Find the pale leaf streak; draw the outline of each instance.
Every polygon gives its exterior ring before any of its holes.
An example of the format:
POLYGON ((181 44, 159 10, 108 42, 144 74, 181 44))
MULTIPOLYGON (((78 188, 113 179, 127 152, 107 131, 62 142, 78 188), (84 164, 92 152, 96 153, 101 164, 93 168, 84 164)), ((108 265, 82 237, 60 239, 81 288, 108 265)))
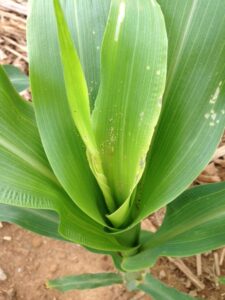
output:
POLYGON ((0 138, 0 145, 1 145, 6 149, 18 157, 31 166, 40 173, 49 179, 53 182, 58 185, 58 182, 53 174, 50 170, 35 159, 33 158, 29 155, 20 150, 20 149, 8 141, 3 138, 0 138))
POLYGON ((155 7, 156 7, 155 1, 153 0, 151 0, 152 6, 155 7))
POLYGON ((117 43, 118 42, 121 26, 124 20, 125 16, 125 11, 126 7, 125 2, 121 2, 119 7, 119 11, 116 27, 115 35, 114 39, 117 43))
MULTIPOLYGON (((134 64, 136 52, 137 51, 138 35, 140 24, 140 15, 139 6, 137 6, 137 24, 135 36, 135 40, 133 49, 133 53, 131 62, 130 67, 129 77, 127 81, 128 82, 127 86, 127 90, 126 96, 124 102, 124 107, 127 108, 128 106, 128 104, 130 92, 132 81, 132 77, 134 73, 134 64)), ((121 139, 124 140, 124 137, 126 130, 125 131, 127 116, 127 109, 124 109, 125 115, 122 121, 121 129, 122 135, 121 139)), ((124 148, 122 143, 121 152, 121 157, 125 157, 124 156, 125 151, 124 148)), ((133 191, 134 187, 132 187, 131 192, 133 191)))
MULTIPOLYGON (((50 215, 43 210, 41 212, 35 209, 32 212, 32 214, 39 217, 43 217, 43 215, 45 219, 50 221, 53 222, 58 225, 58 221, 57 216, 50 215)), ((23 210, 28 212, 29 214, 30 210, 29 208, 24 208, 23 206, 23 210)))
POLYGON ((182 38, 179 45, 179 49, 176 54, 176 59, 174 63, 175 64, 171 64, 173 67, 172 71, 169 75, 169 82, 167 86, 167 89, 169 92, 171 84, 174 82, 174 78, 182 56, 183 50, 188 37, 189 31, 191 27, 193 18, 198 2, 198 0, 193 0, 188 19, 186 23, 186 25, 182 35, 182 38))

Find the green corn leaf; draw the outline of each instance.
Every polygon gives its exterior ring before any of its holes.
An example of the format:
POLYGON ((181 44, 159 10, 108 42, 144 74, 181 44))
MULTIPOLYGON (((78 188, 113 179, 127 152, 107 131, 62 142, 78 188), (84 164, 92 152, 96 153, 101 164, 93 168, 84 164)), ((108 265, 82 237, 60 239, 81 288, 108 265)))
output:
POLYGON ((121 284, 123 282, 122 278, 119 274, 115 273, 98 273, 96 274, 84 274, 80 275, 63 277, 58 279, 48 281, 47 286, 49 288, 53 288, 63 292, 73 290, 93 289, 95 288, 117 284, 121 284))
MULTIPOLYGON (((43 149, 35 121, 35 117, 31 103, 23 100, 13 87, 6 75, 2 67, 0 65, 0 112, 1 110, 0 119, 0 146, 4 148, 6 151, 14 153, 22 161, 27 161, 31 167, 39 172, 47 179, 54 183, 57 186, 59 186, 58 182, 51 170, 43 149)), ((3 165, 5 160, 0 160, 3 165)), ((4 176, 3 172, 1 172, 0 176, 4 176)))
MULTIPOLYGON (((107 210, 105 204, 101 191, 89 167, 85 151, 85 147, 75 125, 71 115, 64 84, 63 71, 61 64, 60 53, 58 45, 58 38, 57 29, 54 11, 53 1, 37 1, 31 0, 31 12, 28 22, 28 43, 30 67, 30 73, 31 85, 38 128, 41 136, 44 148, 52 168, 58 179, 69 195, 78 206, 93 219, 104 225, 106 224, 103 217, 107 210), (46 45, 41 48, 40 45, 46 45)), ((71 9, 70 14, 70 18, 76 18, 76 14, 79 14, 79 7, 82 7, 81 2, 74 11, 72 2, 63 1, 64 5, 68 5, 71 9)))
POLYGON ((38 234, 52 238, 61 240, 65 240, 58 232, 59 221, 59 217, 55 212, 46 210, 30 209, 28 208, 12 206, 8 205, 0 204, 0 220, 3 221, 16 224, 30 231, 34 232, 38 234))
POLYGON ((61 187, 53 173, 46 158, 37 129, 33 109, 31 103, 24 101, 15 91, 2 68, 0 66, 0 171, 0 203, 15 206, 36 209, 44 209, 56 211, 60 217, 60 223, 59 232, 67 239, 83 245, 102 250, 120 251, 127 250, 127 247, 123 247, 114 237, 110 237, 104 230, 104 227, 97 223, 82 212, 71 200, 61 187))
POLYGON ((67 18, 67 22, 70 28, 70 31, 73 37, 79 57, 82 66, 85 74, 85 78, 87 83, 90 103, 91 109, 93 109, 94 103, 98 92, 100 80, 100 60, 101 46, 103 35, 105 28, 108 16, 111 0, 90 0, 80 0, 72 1, 62 0, 61 3, 63 7, 67 18))
POLYGON ((145 277, 144 282, 136 286, 138 287, 138 288, 151 296, 153 300, 191 300, 198 299, 189 296, 183 293, 178 291, 174 288, 172 288, 168 286, 156 279, 152 276, 152 275, 148 274, 145 277))
POLYGON ((60 222, 59 231, 62 236, 71 241, 83 245, 102 250, 115 251, 119 251, 130 250, 127 248, 118 243, 116 239, 109 236, 101 225, 95 222, 82 212, 68 197, 64 192, 57 189, 51 181, 49 181, 29 165, 29 162, 24 162, 10 151, 6 151, 3 147, 0 147, 1 152, 0 161, 0 168, 1 174, 0 178, 1 182, 0 187, 0 203, 16 206, 37 209, 55 210, 60 216, 60 222))
POLYGON ((137 205, 134 210, 138 211, 138 221, 170 202, 188 187, 210 160, 225 128, 225 65, 224 61, 225 47, 224 41, 225 31, 225 2, 221 0, 209 1, 208 2, 195 0, 185 1, 176 0, 172 1, 166 0, 158 0, 164 14, 168 32, 169 45, 168 64, 168 72, 166 90, 164 96, 162 112, 159 123, 149 155, 145 174, 137 192, 137 205))
POLYGON ((87 148, 87 152, 91 168, 101 188, 105 198, 107 206, 110 212, 115 211, 115 207, 108 183, 103 171, 101 160, 95 139, 91 123, 91 119, 89 103, 88 90, 81 65, 71 36, 58 0, 54 0, 55 11, 57 22, 61 57, 64 74, 65 85, 70 109, 74 122, 81 137, 87 148))
POLYGON ((225 285, 225 277, 219 277, 218 280, 220 284, 225 285))
POLYGON ((29 87, 29 80, 27 76, 22 72, 21 73, 20 69, 12 65, 2 65, 3 68, 10 80, 14 87, 17 91, 17 92, 21 92, 25 90, 29 87))
MULTIPOLYGON (((19 168, 16 168, 12 171, 16 171, 19 176, 23 176, 23 180, 27 180, 27 185, 24 184, 17 179, 13 178, 6 188, 3 182, 0 186, 0 203, 21 207, 36 209, 44 209, 56 211, 60 216, 60 224, 58 230, 63 239, 86 246, 105 251, 127 251, 129 248, 118 243, 116 239, 111 237, 105 233, 103 228, 85 215, 76 206, 71 204, 65 196, 61 195, 50 195, 51 190, 49 191, 45 185, 32 176, 31 181, 28 180, 30 174, 28 170, 20 174, 19 169, 24 165, 19 165, 19 168), (35 187, 37 183, 43 192, 35 191, 35 187), (28 190, 32 188, 32 192, 28 190)), ((24 224, 25 214, 21 215, 24 220, 11 218, 11 221, 23 227, 32 231, 35 231, 30 224, 24 224)), ((38 228, 35 232, 45 235, 47 234, 38 228)), ((10 216, 5 215, 6 221, 10 221, 10 216)), ((12 173, 6 174, 12 177, 12 173)), ((15 164, 15 160, 10 162, 15 164)), ((26 216, 26 220, 30 218, 26 216)), ((55 237, 53 234, 51 237, 55 237)))
POLYGON ((103 164, 103 168, 117 203, 120 208, 107 218, 116 226, 121 226, 128 214, 129 207, 132 201, 131 195, 144 170, 147 151, 158 119, 161 107, 161 102, 165 84, 167 59, 167 36, 162 12, 155 0, 129 1, 117 0, 111 2, 111 8, 102 46, 101 61, 101 83, 93 114, 93 122, 95 133, 103 164))
POLYGON ((193 188, 185 192, 174 201, 168 205, 166 215, 163 223, 159 230, 153 235, 149 237, 148 241, 144 243, 139 254, 126 259, 122 265, 124 269, 131 271, 148 267, 154 263, 158 256, 189 256, 208 251, 221 247, 225 245, 225 234, 224 230, 225 224, 225 182, 222 183, 206 185, 193 188))

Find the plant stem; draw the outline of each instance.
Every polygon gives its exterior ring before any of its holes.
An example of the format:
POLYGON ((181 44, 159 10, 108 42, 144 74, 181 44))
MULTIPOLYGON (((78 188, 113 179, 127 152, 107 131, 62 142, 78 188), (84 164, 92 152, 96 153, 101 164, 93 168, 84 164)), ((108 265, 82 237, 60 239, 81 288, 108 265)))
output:
POLYGON ((128 291, 132 291, 137 290, 137 286, 143 282, 145 278, 147 271, 148 270, 141 270, 143 271, 135 272, 130 272, 122 273, 121 275, 123 278, 124 285, 125 285, 128 291))
MULTIPOLYGON (((117 235, 116 236, 117 240, 122 244, 129 247, 133 247, 138 246, 139 242, 140 234, 140 224, 137 224, 136 226, 127 231, 121 233, 117 235)), ((124 255, 122 256, 126 256, 128 255, 124 255)), ((133 255, 132 253, 131 255, 133 255)))

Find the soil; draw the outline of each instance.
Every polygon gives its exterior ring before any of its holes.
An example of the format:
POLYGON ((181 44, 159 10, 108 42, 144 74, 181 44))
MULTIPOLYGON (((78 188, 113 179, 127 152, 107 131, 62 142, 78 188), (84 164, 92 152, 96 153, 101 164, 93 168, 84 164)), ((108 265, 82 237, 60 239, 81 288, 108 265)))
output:
MULTIPOLYGON (((122 285, 100 288, 94 290, 80 291, 61 293, 54 290, 47 289, 45 285, 47 279, 57 278, 62 276, 86 273, 105 272, 113 272, 114 268, 110 257, 103 255, 97 255, 89 252, 80 246, 53 240, 39 236, 24 230, 14 225, 3 223, 3 227, 0 230, 0 267, 4 272, 7 278, 3 281, 0 281, 0 300, 88 300, 92 299, 107 300, 136 300, 138 299, 147 300, 151 298, 141 293, 133 293, 126 291, 122 285)), ((202 275, 198 277, 201 282, 205 284, 205 288, 201 290, 197 288, 185 274, 174 264, 166 258, 160 258, 152 271, 153 275, 159 278, 170 285, 193 296, 199 296, 204 299, 213 300, 220 300, 225 299, 225 286, 219 286, 217 283, 217 277, 215 269, 215 253, 220 257, 223 249, 202 255, 202 275)), ((196 257, 192 257, 183 260, 186 266, 196 275, 196 257)), ((225 275, 225 262, 220 268, 221 275, 225 275)))
MULTIPOLYGON (((141 293, 130 293, 121 285, 117 285, 93 290, 68 292, 63 294, 46 288, 45 284, 47 280, 62 276, 86 273, 107 272, 115 271, 111 260, 108 256, 94 254, 77 245, 53 240, 39 236, 7 223, 0 224, 0 300, 97 300, 140 300, 146 300, 151 298, 141 293)), ((211 300, 225 300, 225 286, 219 285, 217 279, 219 275, 225 275, 225 248, 219 250, 181 260, 169 258, 160 258, 152 271, 153 275, 170 285, 195 297, 211 300)), ((12 63, 27 72, 26 42, 25 38, 26 12, 26 0, 0 0, 0 63, 12 63)), ((196 180, 193 184, 203 184, 213 182, 225 181, 225 152, 223 146, 225 142, 225 137, 218 151, 209 165, 196 180)), ((164 214, 164 210, 162 210, 144 221, 144 226, 153 231, 160 227, 164 214)), ((23 95, 29 98, 29 92, 23 95)))
POLYGON ((96 255, 89 252, 79 246, 53 240, 39 236, 23 230, 16 226, 4 223, 3 227, 0 231, 0 247, 1 251, 0 258, 0 266, 4 271, 8 279, 0 283, 0 300, 70 300, 74 299, 78 300, 99 299, 116 299, 126 300, 132 298, 133 294, 126 292, 122 285, 115 286, 86 291, 82 291, 68 292, 63 294, 53 290, 48 290, 45 286, 47 279, 52 279, 61 276, 84 273, 105 272, 115 271, 110 258, 103 255, 96 255), (10 239, 12 240, 4 240, 6 238, 10 239))

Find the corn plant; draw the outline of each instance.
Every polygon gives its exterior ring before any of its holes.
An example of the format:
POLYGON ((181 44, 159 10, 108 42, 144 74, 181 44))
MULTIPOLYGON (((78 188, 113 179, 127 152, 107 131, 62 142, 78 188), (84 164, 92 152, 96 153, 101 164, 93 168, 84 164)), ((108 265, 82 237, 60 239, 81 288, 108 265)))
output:
POLYGON ((16 90, 18 82, 14 80, 14 87, 7 75, 9 68, 0 68, 1 135, 0 140, 0 220, 18 224, 27 229, 49 237, 82 245, 89 251, 111 255, 118 273, 86 274, 52 280, 47 285, 63 291, 74 289, 93 288, 122 282, 131 290, 142 290, 156 299, 191 299, 191 297, 166 286, 152 277, 149 270, 160 256, 189 256, 225 246, 225 182, 187 189, 210 160, 219 142, 225 128, 225 4, 224 0, 207 1, 203 0, 103 0, 48 0, 31 0, 27 31, 28 35, 29 75, 33 103, 24 101, 16 90), (142 220, 163 207, 167 207, 162 226, 154 233, 142 230, 140 225, 142 220))

